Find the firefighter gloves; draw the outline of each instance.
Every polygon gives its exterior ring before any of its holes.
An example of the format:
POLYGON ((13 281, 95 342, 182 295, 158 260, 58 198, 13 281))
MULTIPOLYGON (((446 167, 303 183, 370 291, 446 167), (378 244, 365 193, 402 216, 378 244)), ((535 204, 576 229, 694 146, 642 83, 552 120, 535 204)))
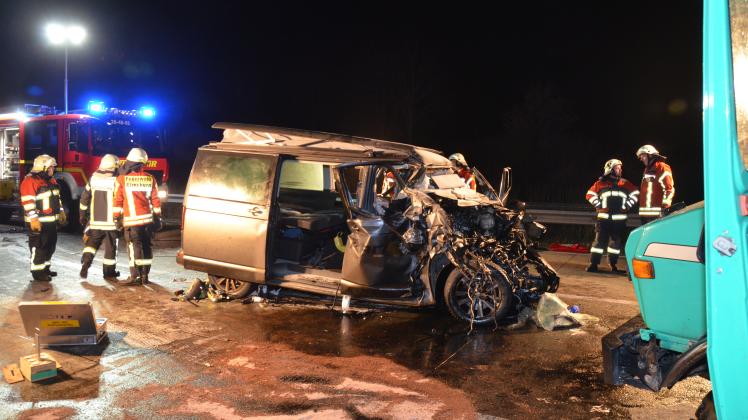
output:
POLYGON ((32 232, 41 232, 42 227, 41 223, 38 218, 31 218, 29 221, 30 228, 32 232))

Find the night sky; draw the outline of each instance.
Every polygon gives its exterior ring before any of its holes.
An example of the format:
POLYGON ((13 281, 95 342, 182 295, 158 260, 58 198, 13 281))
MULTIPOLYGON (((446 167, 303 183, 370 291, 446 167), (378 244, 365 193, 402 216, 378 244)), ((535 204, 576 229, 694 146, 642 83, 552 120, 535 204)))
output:
POLYGON ((155 105, 168 130, 175 181, 186 178, 197 147, 221 136, 209 126, 216 121, 244 122, 334 132, 406 142, 436 148, 448 153, 460 151, 494 181, 503 165, 513 167, 515 197, 534 202, 543 201, 584 205, 584 193, 601 173, 604 162, 614 156, 624 161, 624 176, 638 185, 643 167, 633 155, 641 144, 652 143, 669 158, 676 182, 676 201, 695 202, 703 198, 701 110, 701 3, 693 1, 585 2, 524 2, 520 7, 503 2, 482 3, 454 2, 444 6, 350 1, 346 6, 320 2, 263 4, 218 1, 208 2, 42 2, 5 0, 0 6, 3 66, 0 82, 0 108, 25 102, 63 106, 63 51, 45 44, 43 24, 54 21, 85 24, 90 35, 85 46, 70 51, 70 108, 82 108, 90 99, 102 99, 111 106, 136 108, 145 103, 155 105))

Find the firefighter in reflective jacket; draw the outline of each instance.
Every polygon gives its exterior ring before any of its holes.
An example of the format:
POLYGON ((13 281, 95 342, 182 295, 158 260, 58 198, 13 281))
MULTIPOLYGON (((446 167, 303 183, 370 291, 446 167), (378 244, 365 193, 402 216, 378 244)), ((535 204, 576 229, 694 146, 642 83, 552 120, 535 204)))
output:
POLYGON ((53 157, 45 154, 35 157, 30 173, 25 177, 20 186, 21 203, 24 210, 24 217, 29 237, 29 247, 31 254, 31 273, 34 281, 49 281, 58 274, 51 270, 51 260, 56 248, 58 223, 63 226, 67 224, 66 214, 62 208, 59 189, 56 181, 53 177, 57 163, 53 157))
POLYGON ((115 172, 118 166, 119 160, 117 156, 110 154, 105 154, 102 158, 97 171, 92 175, 80 198, 80 224, 85 227, 84 242, 84 247, 81 260, 82 266, 80 273, 81 278, 87 278, 89 269, 96 253, 100 246, 104 244, 103 273, 104 279, 108 281, 116 281, 119 274, 116 270, 116 258, 118 238, 119 234, 113 213, 114 202, 115 172))
POLYGON ((130 275, 124 284, 149 284, 148 276, 152 262, 151 230, 161 230, 161 210, 156 182, 152 176, 144 171, 143 167, 149 158, 142 148, 133 148, 128 154, 125 163, 121 169, 115 184, 114 205, 113 212, 115 218, 122 217, 124 233, 128 248, 130 275))
POLYGON ((670 207, 675 193, 674 180, 670 166, 664 162, 667 158, 663 156, 651 145, 644 145, 638 149, 636 154, 638 159, 642 162, 645 168, 640 188, 641 194, 639 200, 639 214, 642 218, 642 222, 646 223, 662 216, 664 211, 670 207))
POLYGON ((596 235, 591 251, 590 263, 586 271, 596 273, 606 247, 612 273, 626 274, 625 270, 619 270, 616 265, 620 254, 621 246, 627 218, 627 211, 635 205, 638 199, 639 192, 633 184, 622 177, 622 162, 617 159, 609 159, 604 166, 604 174, 591 186, 586 195, 586 199, 595 207, 597 212, 596 235))
POLYGON ((458 175, 463 179, 467 187, 468 187, 475 191, 477 188, 476 180, 474 175, 470 169, 464 157, 461 153, 455 153, 451 155, 450 154, 449 159, 453 164, 457 170, 458 175))

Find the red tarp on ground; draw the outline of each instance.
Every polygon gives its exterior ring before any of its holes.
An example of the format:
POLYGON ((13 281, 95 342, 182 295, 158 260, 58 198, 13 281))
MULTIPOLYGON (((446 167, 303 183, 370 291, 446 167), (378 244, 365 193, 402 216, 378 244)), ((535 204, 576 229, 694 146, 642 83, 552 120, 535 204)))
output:
POLYGON ((549 250, 554 251, 561 252, 584 253, 590 253, 590 248, 586 246, 577 243, 575 244, 569 244, 551 243, 549 246, 549 250))

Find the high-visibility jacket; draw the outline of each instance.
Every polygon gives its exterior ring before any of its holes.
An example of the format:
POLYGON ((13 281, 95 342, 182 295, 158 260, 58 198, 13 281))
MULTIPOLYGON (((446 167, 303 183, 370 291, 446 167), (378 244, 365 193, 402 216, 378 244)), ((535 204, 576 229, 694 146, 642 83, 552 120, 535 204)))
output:
POLYGON ((627 220, 627 211, 635 205, 638 199, 639 191, 632 183, 623 178, 617 178, 609 176, 603 176, 590 187, 586 195, 586 199, 596 208, 597 214, 597 218, 601 220, 627 220))
POLYGON ((29 222, 34 218, 38 218, 39 222, 46 223, 57 222, 61 208, 60 191, 54 178, 45 179, 42 174, 37 174, 29 173, 23 180, 20 186, 21 203, 24 210, 24 221, 29 222))
POLYGON ((145 225, 153 223, 153 215, 160 216, 161 214, 160 201, 158 197, 158 190, 155 180, 152 176, 141 169, 139 171, 117 176, 115 186, 113 216, 116 218, 123 214, 123 226, 128 227, 145 225))
POLYGON ((640 189, 641 192, 639 200, 639 213, 641 216, 650 217, 660 216, 662 209, 670 207, 675 193, 674 180, 670 166, 661 160, 656 160, 645 168, 640 189))
POLYGON ((91 177, 80 197, 80 207, 81 214, 88 214, 89 228, 100 230, 116 230, 116 224, 114 218, 114 194, 116 179, 113 173, 100 171, 96 171, 91 177))
POLYGON ((468 187, 475 191, 477 188, 476 180, 472 172, 469 168, 465 167, 461 167, 458 171, 458 175, 463 179, 468 187))

